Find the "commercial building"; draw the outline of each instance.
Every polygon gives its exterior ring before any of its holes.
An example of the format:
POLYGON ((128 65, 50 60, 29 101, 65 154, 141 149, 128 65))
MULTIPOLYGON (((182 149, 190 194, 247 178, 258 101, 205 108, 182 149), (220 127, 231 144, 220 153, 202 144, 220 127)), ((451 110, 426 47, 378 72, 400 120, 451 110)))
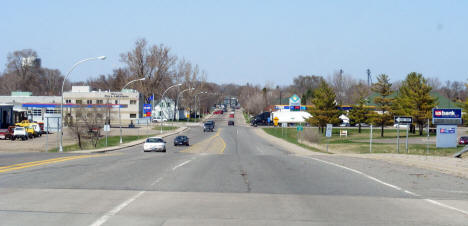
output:
POLYGON ((106 121, 112 124, 119 124, 119 107, 122 123, 123 124, 128 124, 132 121, 142 117, 143 105, 144 102, 142 97, 139 92, 131 89, 125 89, 121 92, 101 91, 102 90, 92 91, 89 86, 73 86, 71 92, 64 92, 64 113, 66 117, 77 118, 82 111, 81 108, 93 108, 99 111, 101 111, 106 121))
MULTIPOLYGON (((119 107, 123 125, 128 125, 132 120, 136 120, 142 116, 142 112, 143 100, 139 92, 129 89, 122 92, 100 91, 91 91, 90 86, 73 86, 71 91, 64 93, 64 118, 68 120, 77 118, 77 114, 80 114, 85 109, 94 109, 101 111, 106 121, 114 125, 119 124, 119 107)), ((46 128, 50 124, 49 128, 53 131, 60 126, 59 117, 60 119, 61 96, 33 96, 31 92, 12 92, 11 96, 0 96, 0 104, 13 106, 13 124, 22 120, 27 119, 31 121, 44 122, 46 128)))

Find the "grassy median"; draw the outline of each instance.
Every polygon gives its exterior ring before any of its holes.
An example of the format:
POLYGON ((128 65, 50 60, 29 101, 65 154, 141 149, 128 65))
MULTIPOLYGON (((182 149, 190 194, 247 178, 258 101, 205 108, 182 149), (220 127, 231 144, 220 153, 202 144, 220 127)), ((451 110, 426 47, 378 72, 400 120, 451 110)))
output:
MULTIPOLYGON (((317 128, 309 128, 303 127, 306 133, 314 132, 317 138, 310 143, 315 143, 325 148, 326 144, 328 143, 330 151, 336 153, 370 153, 370 128, 365 128, 359 134, 357 128, 349 128, 345 129, 339 128, 333 128, 332 137, 328 138, 323 134, 319 132, 317 128), (339 136, 341 130, 347 130, 348 136, 339 136)), ((406 135, 406 130, 400 131, 400 139, 399 152, 396 143, 386 143, 391 141, 391 139, 396 139, 397 135, 397 129, 385 129, 384 137, 380 137, 380 129, 374 129, 372 136, 372 153, 402 153, 400 154, 406 153, 406 147, 405 143, 406 135)), ((410 144, 408 146, 408 154, 423 155, 449 156, 461 150, 465 146, 459 146, 456 148, 436 148, 434 144, 410 144)), ((298 133, 296 128, 262 128, 265 132, 294 144, 302 146, 307 146, 298 142, 298 133)), ((418 132, 415 134, 408 134, 408 137, 414 139, 418 139, 423 142, 426 140, 426 133, 420 137, 418 132)))

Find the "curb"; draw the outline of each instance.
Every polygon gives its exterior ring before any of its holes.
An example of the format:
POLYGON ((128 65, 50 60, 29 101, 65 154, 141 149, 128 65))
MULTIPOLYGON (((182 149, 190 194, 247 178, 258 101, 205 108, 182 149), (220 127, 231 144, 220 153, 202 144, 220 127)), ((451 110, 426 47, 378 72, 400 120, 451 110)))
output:
MULTIPOLYGON (((77 154, 85 154, 100 153, 104 153, 118 150, 134 146, 141 144, 145 142, 146 138, 142 139, 141 139, 117 146, 110 147, 93 150, 89 150, 75 151, 66 152, 64 153, 77 154)), ((158 137, 166 138, 165 137, 180 133, 184 131, 189 128, 187 127, 182 127, 177 129, 173 132, 162 134, 158 137)))

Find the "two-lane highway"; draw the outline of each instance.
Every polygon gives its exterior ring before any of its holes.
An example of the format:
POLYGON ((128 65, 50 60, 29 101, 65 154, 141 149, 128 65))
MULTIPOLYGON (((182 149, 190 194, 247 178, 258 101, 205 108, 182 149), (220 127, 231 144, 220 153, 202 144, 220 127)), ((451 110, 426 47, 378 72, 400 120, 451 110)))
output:
POLYGON ((429 186, 437 179, 437 183, 452 183, 459 189, 464 188, 460 183, 468 184, 467 180, 433 172, 424 180, 412 179, 401 170, 383 170, 390 166, 383 162, 322 155, 300 156, 278 147, 268 140, 257 135, 254 128, 243 126, 240 111, 236 115, 236 126, 227 126, 227 116, 216 115, 216 132, 204 133, 200 127, 193 127, 182 133, 191 138, 191 147, 172 147, 173 136, 166 138, 168 145, 167 153, 143 153, 141 145, 92 158, 83 158, 0 173, 0 225, 246 225, 467 225, 468 215, 462 212, 467 209, 468 197, 462 193, 444 197, 444 192, 437 192, 438 201, 422 188, 429 186), (450 198, 440 202, 440 197, 450 198))

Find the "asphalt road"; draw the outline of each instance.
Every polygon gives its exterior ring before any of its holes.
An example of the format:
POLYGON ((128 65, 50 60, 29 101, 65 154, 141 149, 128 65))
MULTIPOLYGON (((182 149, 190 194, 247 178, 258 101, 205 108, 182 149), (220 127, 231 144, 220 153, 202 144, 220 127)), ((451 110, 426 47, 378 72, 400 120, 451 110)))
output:
MULTIPOLYGON (((172 147, 173 136, 166 138, 168 144, 167 153, 143 153, 141 145, 105 154, 81 155, 67 155, 70 159, 55 160, 36 166, 31 166, 25 163, 24 168, 2 172, 2 168, 9 162, 13 164, 23 161, 40 161, 65 157, 57 154, 38 153, 29 155, 0 154, 0 225, 315 225, 468 225, 468 180, 436 172, 390 164, 380 161, 329 155, 296 155, 275 146, 271 142, 256 135, 252 128, 238 125, 228 127, 225 115, 216 118, 216 132, 204 134, 198 126, 183 132, 191 138, 191 147, 172 147)), ((240 125, 241 114, 237 113, 236 120, 240 125)))

